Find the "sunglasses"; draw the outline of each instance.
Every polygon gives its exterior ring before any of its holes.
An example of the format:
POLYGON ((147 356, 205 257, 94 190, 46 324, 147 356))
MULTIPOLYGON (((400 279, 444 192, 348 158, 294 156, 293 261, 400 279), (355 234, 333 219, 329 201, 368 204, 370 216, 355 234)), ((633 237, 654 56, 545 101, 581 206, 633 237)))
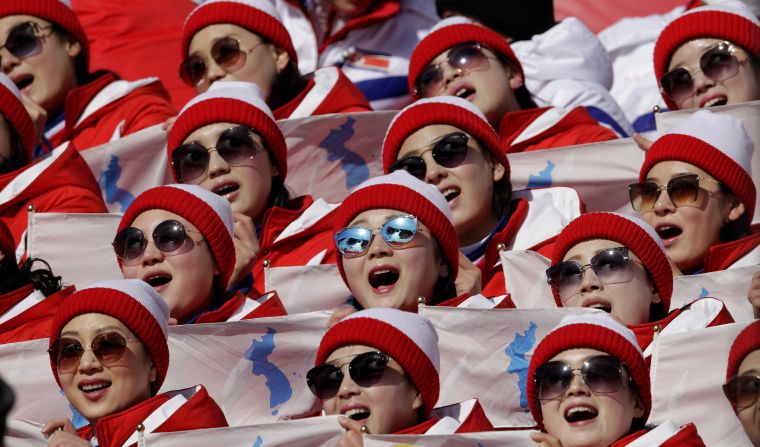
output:
POLYGON ((670 200, 676 207, 688 205, 697 202, 701 190, 699 182, 703 180, 719 184, 721 183, 711 179, 700 177, 695 174, 689 174, 672 178, 665 186, 660 186, 653 181, 642 182, 629 185, 629 199, 634 210, 641 212, 653 210, 662 190, 666 190, 670 200))
POLYGON ((216 151, 225 162, 231 165, 240 165, 251 159, 257 154, 266 150, 253 138, 250 128, 241 125, 228 129, 221 133, 217 141, 216 146, 207 148, 195 141, 183 144, 172 151, 172 165, 180 183, 191 181, 204 177, 208 171, 211 151, 216 151))
POLYGON ((435 64, 430 64, 423 68, 415 80, 415 87, 414 92, 417 96, 424 97, 430 97, 435 96, 444 89, 444 75, 441 66, 445 62, 452 68, 463 74, 475 71, 483 71, 489 68, 488 60, 499 60, 485 54, 481 45, 477 43, 466 43, 454 47, 449 50, 445 60, 435 64))
POLYGON ((421 155, 428 151, 432 151, 433 160, 439 165, 445 168, 454 168, 462 164, 467 157, 469 136, 461 132, 456 132, 444 136, 435 142, 432 148, 424 151, 418 155, 405 157, 394 162, 389 168, 389 172, 393 172, 397 170, 405 170, 413 176, 424 181, 426 176, 427 168, 426 163, 421 155))
MULTIPOLYGON (((698 70, 702 72, 705 76, 715 81, 720 82, 737 75, 742 64, 735 55, 737 48, 729 42, 722 42, 707 50, 700 58, 698 70)), ((664 75, 660 80, 661 91, 675 102, 679 103, 686 98, 692 95, 694 91, 694 76, 690 70, 685 67, 678 67, 664 75)))
POLYGON ((42 30, 52 29, 52 25, 42 27, 38 24, 33 22, 24 22, 13 28, 8 35, 5 44, 0 46, 0 50, 5 49, 15 57, 21 59, 39 54, 42 48, 42 41, 46 36, 39 35, 42 30))
MULTIPOLYGON (((366 352, 356 356, 347 364, 351 380, 361 387, 371 387, 382 377, 390 359, 386 354, 379 352, 366 352)), ((330 364, 325 364, 313 368, 307 372, 307 384, 312 393, 320 400, 327 400, 337 395, 344 377, 341 367, 346 364, 338 366, 330 364)))
MULTIPOLYGON (((227 73, 231 73, 237 71, 245 65, 248 56, 252 51, 267 42, 261 41, 246 51, 241 50, 239 41, 232 37, 225 37, 215 41, 211 47, 210 54, 214 62, 227 73)), ((207 72, 208 68, 204 59, 197 55, 191 55, 181 62, 179 69, 179 77, 189 86, 194 87, 202 83, 207 76, 207 72)))
POLYGON ((140 340, 134 339, 127 339, 118 332, 112 331, 98 334, 92 341, 91 346, 83 346, 77 339, 65 337, 58 338, 48 350, 52 362, 56 364, 59 373, 67 373, 75 371, 80 362, 80 360, 85 351, 91 350, 100 363, 104 366, 111 366, 119 362, 123 356, 128 342, 140 342, 140 340))
MULTIPOLYGON (((188 232, 200 233, 186 228, 179 222, 175 220, 167 220, 157 225, 152 234, 153 241, 158 250, 162 252, 164 256, 175 256, 188 252, 196 245, 200 245, 204 239, 196 241, 189 237, 188 232)), ((117 257, 122 260, 123 265, 128 266, 138 265, 147 246, 148 241, 142 230, 134 227, 128 227, 117 234, 112 244, 117 257)))
MULTIPOLYGON (((423 230, 418 227, 418 221, 415 216, 407 215, 401 215, 392 217, 379 228, 379 233, 383 239, 389 246, 395 250, 405 248, 414 238, 418 231, 423 230)), ((347 258, 355 258, 364 255, 368 250, 375 236, 372 229, 366 227, 357 226, 343 228, 335 233, 334 238, 336 245, 343 256, 347 258)))
MULTIPOLYGON (((571 384, 576 371, 579 371, 585 385, 593 392, 603 394, 616 392, 623 388, 623 381, 622 377, 624 364, 617 358, 607 355, 601 355, 587 359, 580 368, 573 368, 562 361, 553 361, 540 365, 536 370, 534 379, 538 393, 538 399, 544 401, 558 399, 563 396, 571 384)), ((630 375, 627 381, 631 382, 630 375)))
POLYGON ((567 301, 571 297, 579 293, 579 289, 583 279, 583 274, 587 268, 591 268, 601 283, 606 285, 630 282, 633 277, 633 271, 629 268, 628 261, 636 261, 630 257, 627 247, 614 247, 602 251, 593 256, 588 264, 584 265, 576 261, 564 261, 552 266, 546 270, 547 281, 559 294, 563 302, 567 301))
POLYGON ((760 395, 760 377, 756 376, 740 376, 732 378, 728 383, 723 385, 724 392, 727 398, 736 411, 752 406, 757 402, 760 395))

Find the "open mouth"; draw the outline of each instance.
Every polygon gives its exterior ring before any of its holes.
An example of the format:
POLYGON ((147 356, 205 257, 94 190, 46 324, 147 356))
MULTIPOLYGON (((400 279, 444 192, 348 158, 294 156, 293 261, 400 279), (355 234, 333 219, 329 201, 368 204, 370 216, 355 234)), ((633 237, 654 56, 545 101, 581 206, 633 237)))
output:
POLYGON ((718 96, 720 97, 715 97, 710 99, 702 104, 702 107, 709 107, 726 105, 728 100, 727 97, 723 96, 718 96))
POLYGON ((359 407, 361 408, 353 408, 349 410, 344 413, 345 416, 352 419, 356 421, 360 421, 368 419, 370 416, 370 411, 366 408, 359 407))
POLYGON ((471 88, 467 87, 462 87, 455 92, 454 95, 455 96, 465 99, 474 94, 475 94, 475 90, 471 88))
POLYGON ((448 188, 442 192, 447 202, 450 202, 461 194, 461 192, 458 188, 454 187, 450 187, 452 188, 448 188))
POLYGON ((574 423, 591 420, 597 417, 598 413, 596 409, 590 407, 584 406, 576 406, 568 409, 565 413, 565 418, 568 423, 574 423))
POLYGON ((660 236, 662 240, 668 240, 680 236, 683 232, 682 228, 672 225, 663 225, 656 228, 656 233, 660 236))
POLYGON ((104 381, 106 382, 92 383, 78 386, 80 390, 86 393, 93 393, 111 387, 111 382, 104 381))
POLYGON ((400 276, 399 271, 393 268, 380 268, 370 272, 368 278, 369 283, 372 288, 381 290, 393 286, 397 282, 400 276))
POLYGON ((229 183, 213 189, 213 192, 221 196, 226 196, 224 195, 230 194, 236 191, 240 188, 238 184, 234 183, 229 183))
POLYGON ((605 301, 595 301, 585 306, 583 306, 588 308, 602 310, 608 313, 611 313, 611 304, 605 301))
POLYGON ((172 275, 168 274, 160 273, 148 277, 143 280, 154 288, 158 288, 167 284, 172 280, 172 275))
POLYGON ((34 80, 34 76, 30 75, 25 75, 14 81, 14 82, 16 86, 19 90, 22 90, 32 84, 34 80))

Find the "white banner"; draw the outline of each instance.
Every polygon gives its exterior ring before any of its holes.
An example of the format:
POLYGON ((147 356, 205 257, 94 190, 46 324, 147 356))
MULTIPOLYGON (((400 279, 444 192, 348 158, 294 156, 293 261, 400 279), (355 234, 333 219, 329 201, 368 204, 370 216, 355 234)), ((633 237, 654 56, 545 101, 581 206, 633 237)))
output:
POLYGON ((515 431, 481 432, 450 435, 368 435, 363 438, 363 447, 405 447, 409 446, 432 447, 501 447, 505 446, 516 447, 533 447, 537 445, 530 439, 529 435, 533 430, 517 430, 515 431))
POLYGON ((729 447, 751 445, 721 388, 725 381, 729 350, 738 333, 747 326, 746 322, 695 330, 678 334, 669 335, 663 334, 656 339, 651 365, 652 387, 652 410, 648 423, 657 424, 670 420, 680 425, 691 422, 695 423, 700 435, 709 447, 729 447))

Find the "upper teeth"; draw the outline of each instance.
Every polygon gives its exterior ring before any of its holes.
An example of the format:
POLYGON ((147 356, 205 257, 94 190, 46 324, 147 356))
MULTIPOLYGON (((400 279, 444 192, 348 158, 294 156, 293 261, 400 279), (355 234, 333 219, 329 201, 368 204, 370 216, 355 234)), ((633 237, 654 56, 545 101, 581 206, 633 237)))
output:
POLYGON ((707 107, 709 107, 715 104, 724 100, 725 99, 721 97, 717 97, 705 102, 704 106, 707 107))
POLYGON ((467 94, 468 89, 466 88, 462 88, 458 90, 457 90, 455 94, 455 96, 462 97, 466 92, 467 94))
POLYGON ((387 273, 389 273, 392 271, 389 269, 383 269, 379 270, 376 270, 373 272, 375 275, 387 273))
POLYGON ((365 413, 369 412, 366 409, 362 408, 354 408, 347 411, 346 411, 345 415, 346 417, 350 417, 356 414, 365 413))
POLYGON ((445 190, 444 190, 442 194, 446 197, 447 196, 448 196, 457 192, 458 191, 454 188, 450 188, 445 190))
POLYGON ((568 415, 577 412, 593 412, 593 409, 583 406, 578 406, 580 407, 575 407, 571 408, 568 412, 568 415))
POLYGON ((106 386, 106 384, 104 383, 100 383, 98 384, 92 384, 84 385, 82 386, 82 390, 86 392, 94 390, 99 389, 106 386))

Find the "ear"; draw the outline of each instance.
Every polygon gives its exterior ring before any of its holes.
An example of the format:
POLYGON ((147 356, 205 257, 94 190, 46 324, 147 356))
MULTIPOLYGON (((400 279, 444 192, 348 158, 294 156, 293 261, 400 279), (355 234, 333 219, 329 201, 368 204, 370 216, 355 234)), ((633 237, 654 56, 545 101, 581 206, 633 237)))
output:
POLYGON ((421 396, 419 392, 415 390, 416 394, 412 404, 412 409, 415 411, 419 410, 422 407, 423 403, 421 396))
POLYGON ((744 205, 735 195, 732 199, 731 208, 727 217, 725 223, 738 220, 746 211, 746 209, 744 205))
POLYGON ((661 302, 662 302, 662 300, 659 294, 653 286, 652 290, 652 294, 651 303, 653 304, 657 304, 661 302))
POLYGON ((524 78, 522 74, 518 71, 514 69, 510 69, 509 72, 510 77, 509 78, 509 86, 511 90, 516 90, 524 86, 524 78))
POLYGON ((149 372, 148 379, 149 383, 152 383, 156 381, 157 377, 157 372, 155 364, 151 363, 151 367, 149 372))
POLYGON ((644 416, 646 410, 643 402, 637 392, 635 395, 634 410, 633 414, 634 418, 640 418, 644 416))
POLYGON ((492 157, 491 156, 492 169, 492 173, 493 181, 496 182, 502 179, 505 175, 506 171, 505 167, 492 157))
POLYGON ((438 270, 438 277, 441 278, 445 278, 449 277, 451 273, 448 264, 443 255, 438 255, 439 258, 438 263, 439 261, 438 270))
POLYGON ((82 45, 77 41, 72 38, 74 37, 68 37, 66 44, 66 50, 69 57, 75 58, 81 53, 82 49, 82 45))
POLYGON ((277 47, 273 46, 275 59, 276 69, 277 74, 283 71, 287 66, 290 61, 290 57, 288 53, 284 49, 277 47))

